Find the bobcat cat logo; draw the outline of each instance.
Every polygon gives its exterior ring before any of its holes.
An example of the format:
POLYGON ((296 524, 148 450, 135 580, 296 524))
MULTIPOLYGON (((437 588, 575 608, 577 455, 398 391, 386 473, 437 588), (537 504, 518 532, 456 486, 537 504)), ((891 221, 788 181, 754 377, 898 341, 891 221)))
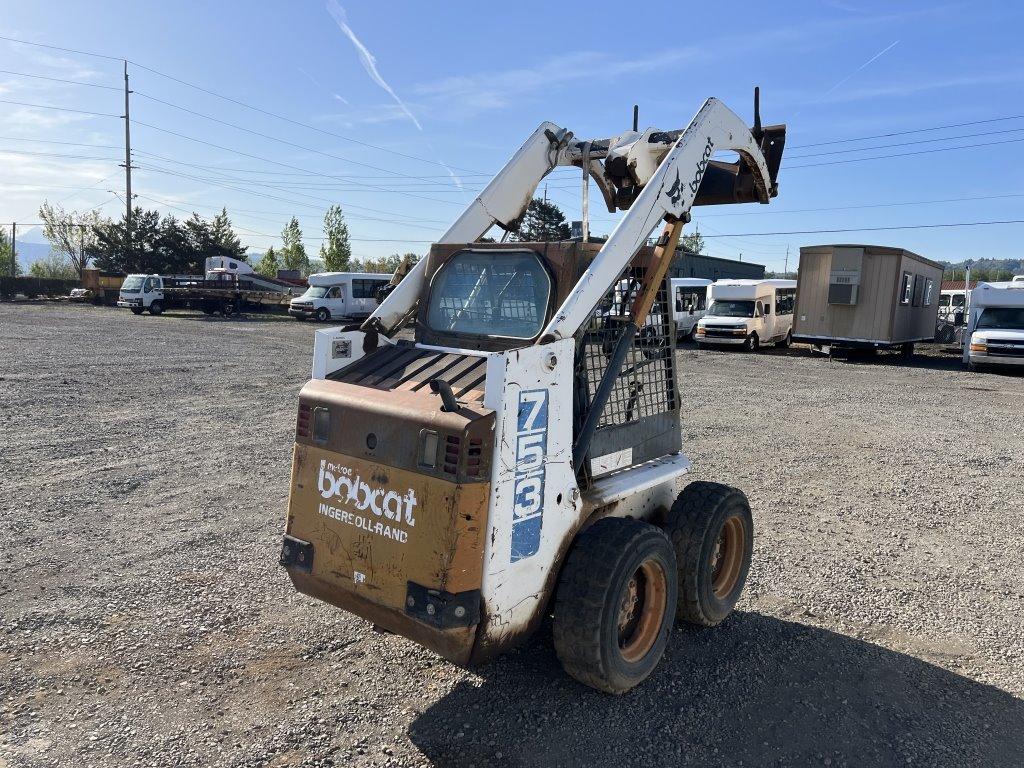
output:
POLYGON ((678 205, 682 194, 682 186, 678 170, 677 168, 676 179, 672 186, 668 189, 667 194, 673 206, 678 205))

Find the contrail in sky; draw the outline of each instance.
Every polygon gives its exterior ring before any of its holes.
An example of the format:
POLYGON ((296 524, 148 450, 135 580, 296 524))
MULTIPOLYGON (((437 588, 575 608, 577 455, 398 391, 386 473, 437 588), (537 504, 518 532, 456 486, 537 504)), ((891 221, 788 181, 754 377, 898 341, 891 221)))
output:
POLYGON ((861 65, 855 70, 834 85, 822 95, 827 96, 875 61, 898 44, 900 40, 897 40, 872 57, 861 65))
MULTIPOLYGON (((356 35, 347 22, 347 16, 345 10, 338 4, 337 0, 328 0, 327 9, 334 19, 339 27, 356 48, 361 62, 365 70, 374 82, 390 95, 404 113, 422 133, 423 128, 421 124, 379 72, 376 63, 376 59, 356 35)), ((445 168, 450 177, 457 187, 462 191, 463 185, 460 178, 443 162, 439 160, 438 164, 445 168)))
POLYGON ((345 10, 334 0, 328 0, 327 9, 334 19, 341 30, 350 40, 357 50, 361 62, 364 68, 373 81, 390 95, 400 108, 419 130, 423 131, 420 123, 378 71, 375 58, 372 54, 360 40, 348 24, 345 10))

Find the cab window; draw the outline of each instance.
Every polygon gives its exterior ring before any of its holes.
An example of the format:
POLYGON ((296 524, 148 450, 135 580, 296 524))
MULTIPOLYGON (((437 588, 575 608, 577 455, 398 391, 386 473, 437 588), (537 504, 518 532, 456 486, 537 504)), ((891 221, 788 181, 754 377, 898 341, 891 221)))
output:
POLYGON ((546 319, 552 287, 550 276, 537 255, 531 251, 462 251, 442 266, 432 281, 426 315, 426 325, 435 332, 528 339, 539 334, 546 319))

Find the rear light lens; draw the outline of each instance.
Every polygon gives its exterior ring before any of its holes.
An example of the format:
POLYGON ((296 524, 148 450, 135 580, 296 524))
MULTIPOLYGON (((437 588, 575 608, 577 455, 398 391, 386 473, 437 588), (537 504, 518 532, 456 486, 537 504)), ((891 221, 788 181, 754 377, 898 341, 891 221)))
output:
POLYGON ((421 434, 419 462, 421 466, 432 468, 436 467, 439 440, 438 433, 431 430, 422 430, 421 434))
POLYGON ((329 440, 331 428, 330 419, 330 412, 328 408, 324 407, 317 407, 313 409, 313 440, 319 443, 325 443, 329 440))
POLYGON ((300 403, 298 412, 298 416, 296 430, 296 436, 306 438, 310 437, 311 408, 308 404, 300 403))

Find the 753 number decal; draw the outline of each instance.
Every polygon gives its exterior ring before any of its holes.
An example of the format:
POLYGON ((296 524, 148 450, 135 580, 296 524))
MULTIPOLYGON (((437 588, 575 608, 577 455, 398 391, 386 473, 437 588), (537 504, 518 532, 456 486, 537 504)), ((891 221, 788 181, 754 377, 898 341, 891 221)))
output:
POLYGON ((515 443, 516 454, 511 550, 511 561, 515 562, 536 554, 539 548, 543 516, 543 510, 548 424, 548 390, 520 391, 519 397, 515 443))

